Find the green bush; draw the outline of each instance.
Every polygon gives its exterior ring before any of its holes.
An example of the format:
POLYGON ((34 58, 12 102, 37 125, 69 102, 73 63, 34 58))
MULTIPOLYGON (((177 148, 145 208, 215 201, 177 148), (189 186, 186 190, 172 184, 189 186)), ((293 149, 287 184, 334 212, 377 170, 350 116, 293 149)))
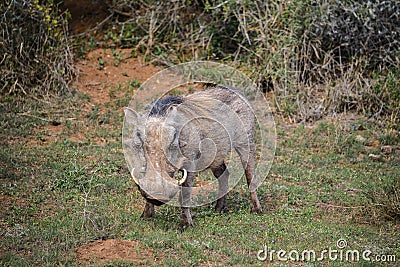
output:
POLYGON ((0 5, 0 27, 1 31, 0 40, 0 54, 2 55, 0 69, 1 81, 0 83, 1 95, 9 94, 20 95, 33 95, 36 97, 42 97, 52 95, 58 95, 70 91, 68 84, 74 76, 73 60, 66 35, 66 22, 67 14, 61 14, 58 9, 53 0, 44 1, 12 0, 5 0, 0 5))

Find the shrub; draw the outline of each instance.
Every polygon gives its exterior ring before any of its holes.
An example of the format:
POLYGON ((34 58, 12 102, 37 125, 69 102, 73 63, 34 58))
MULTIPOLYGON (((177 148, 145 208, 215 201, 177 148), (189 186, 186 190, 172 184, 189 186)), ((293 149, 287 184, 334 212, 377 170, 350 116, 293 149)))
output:
POLYGON ((67 14, 61 14, 52 0, 39 2, 38 0, 31 1, 25 0, 5 0, 0 5, 0 27, 1 31, 0 42, 0 54, 2 55, 0 68, 1 82, 0 86, 2 95, 6 94, 23 95, 33 95, 37 97, 42 97, 50 95, 59 95, 70 91, 68 84, 74 76, 74 72, 72 54, 69 47, 65 29, 67 14))
MULTIPOLYGON (((395 0, 382 1, 378 0, 361 1, 355 0, 337 0, 326 2, 311 0, 309 4, 302 29, 303 36, 305 45, 301 51, 304 60, 303 65, 316 65, 325 70, 324 72, 317 71, 306 75, 318 79, 323 79, 326 74, 333 75, 337 74, 341 75, 343 71, 353 64, 359 64, 364 73, 370 71, 376 70, 388 67, 398 67, 400 62, 399 58, 400 52, 400 2, 395 0), (321 74, 321 78, 317 76, 321 74)), ((303 69, 306 71, 312 72, 312 69, 303 69)))
POLYGON ((390 175, 390 173, 384 176, 376 178, 375 182, 369 183, 364 183, 364 189, 363 191, 365 196, 368 200, 369 204, 366 208, 367 210, 365 211, 368 216, 373 216, 373 219, 377 219, 381 218, 400 222, 400 177, 396 177, 396 174, 390 175))
POLYGON ((325 115, 354 109, 369 115, 386 115, 391 117, 395 123, 399 121, 399 111, 398 90, 389 74, 398 73, 400 46, 400 3, 395 0, 384 1, 374 0, 367 1, 347 0, 320 1, 312 0, 282 1, 227 1, 219 0, 195 1, 183 0, 170 2, 166 1, 144 0, 136 1, 114 0, 108 2, 110 8, 125 19, 109 37, 123 46, 134 46, 147 56, 152 56, 165 63, 197 59, 227 60, 245 69, 264 90, 274 90, 276 109, 294 120, 315 120, 325 115), (389 105, 382 99, 389 99, 389 105))

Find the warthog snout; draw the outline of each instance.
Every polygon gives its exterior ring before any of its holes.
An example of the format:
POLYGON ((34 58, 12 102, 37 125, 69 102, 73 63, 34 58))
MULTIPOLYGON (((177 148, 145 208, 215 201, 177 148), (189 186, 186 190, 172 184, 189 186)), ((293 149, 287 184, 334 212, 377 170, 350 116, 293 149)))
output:
POLYGON ((145 178, 138 180, 138 185, 141 195, 149 202, 158 206, 164 204, 168 202, 176 195, 179 190, 179 187, 186 181, 187 177, 187 172, 184 168, 182 171, 182 178, 178 180, 173 179, 167 174, 161 174, 155 171, 149 172, 145 178))

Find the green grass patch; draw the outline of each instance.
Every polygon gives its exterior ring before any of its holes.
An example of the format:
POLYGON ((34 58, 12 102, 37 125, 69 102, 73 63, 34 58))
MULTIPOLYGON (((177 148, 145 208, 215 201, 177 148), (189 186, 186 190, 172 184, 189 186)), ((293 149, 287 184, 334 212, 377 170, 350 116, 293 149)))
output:
MULTIPOLYGON (((259 190, 259 196, 265 211, 262 215, 250 214, 249 193, 243 180, 228 196, 228 213, 215 214, 211 205, 192 209, 195 227, 181 232, 179 208, 167 206, 156 208, 155 218, 147 220, 140 218, 144 202, 131 179, 124 160, 121 144, 122 115, 119 107, 109 103, 106 112, 103 106, 85 111, 73 108, 77 104, 65 103, 65 110, 60 114, 60 108, 26 103, 23 111, 35 116, 18 115, 20 107, 9 99, 1 107, 2 135, 3 139, 0 152, 0 193, 2 204, 0 227, 0 263, 5 266, 48 266, 61 265, 76 266, 80 265, 75 252, 77 248, 95 240, 112 239, 126 239, 136 241, 153 250, 152 258, 147 263, 166 266, 230 265, 279 266, 377 266, 364 261, 356 263, 325 260, 306 263, 299 262, 259 261, 256 254, 266 246, 271 249, 288 251, 312 249, 319 253, 327 248, 335 249, 337 240, 344 239, 349 249, 370 250, 375 255, 394 255, 400 260, 399 222, 394 204, 397 190, 396 177, 400 177, 399 151, 383 155, 383 161, 375 161, 368 157, 369 152, 382 153, 373 143, 381 143, 381 131, 376 126, 367 124, 361 129, 357 125, 365 122, 326 122, 297 126, 278 123, 278 141, 276 157, 269 175, 259 190), (60 127, 56 137, 45 131, 45 127, 60 127), (53 119, 61 122, 59 126, 52 125, 53 119), (357 135, 361 135, 366 139, 361 142, 357 135), (71 137, 82 132, 79 139, 71 137), (38 139, 38 131, 44 141, 38 139)), ((73 100, 82 105, 90 100, 85 97, 73 100)), ((127 266, 136 265, 119 260, 118 265, 127 266)), ((384 144, 398 144, 394 138, 384 144)))

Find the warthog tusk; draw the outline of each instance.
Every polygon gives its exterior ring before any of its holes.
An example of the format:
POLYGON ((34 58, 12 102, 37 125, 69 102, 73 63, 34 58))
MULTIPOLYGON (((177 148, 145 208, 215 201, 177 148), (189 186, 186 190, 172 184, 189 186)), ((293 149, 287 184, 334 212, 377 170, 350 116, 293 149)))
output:
POLYGON ((183 186, 181 185, 186 181, 187 177, 187 171, 184 169, 182 169, 183 173, 183 175, 182 179, 179 180, 178 183, 179 186, 183 186))
POLYGON ((135 168, 132 168, 131 175, 131 176, 135 182, 137 185, 138 183, 134 175, 134 172, 135 168))

